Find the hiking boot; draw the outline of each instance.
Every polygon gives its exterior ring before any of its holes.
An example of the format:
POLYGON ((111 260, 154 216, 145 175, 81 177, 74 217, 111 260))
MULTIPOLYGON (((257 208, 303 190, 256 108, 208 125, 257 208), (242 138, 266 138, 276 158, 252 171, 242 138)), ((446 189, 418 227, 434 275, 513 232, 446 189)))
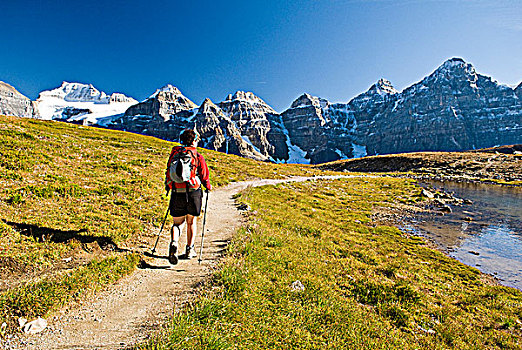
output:
POLYGON ((174 265, 178 263, 178 257, 176 256, 177 250, 177 242, 173 241, 170 243, 168 259, 170 263, 170 264, 174 265))
POLYGON ((181 259, 191 259, 197 257, 196 250, 195 252, 194 245, 191 246, 186 246, 186 252, 178 257, 181 259))

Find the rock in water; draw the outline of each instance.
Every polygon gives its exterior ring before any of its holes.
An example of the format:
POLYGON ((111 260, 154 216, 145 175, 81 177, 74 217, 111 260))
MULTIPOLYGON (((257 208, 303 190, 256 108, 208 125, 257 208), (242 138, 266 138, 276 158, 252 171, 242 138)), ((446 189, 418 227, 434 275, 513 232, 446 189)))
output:
POLYGON ((19 327, 21 328, 26 324, 28 320, 26 318, 20 317, 18 319, 19 327))
POLYGON ((445 213, 452 213, 452 210, 450 206, 445 204, 443 205, 439 208, 440 212, 445 213))

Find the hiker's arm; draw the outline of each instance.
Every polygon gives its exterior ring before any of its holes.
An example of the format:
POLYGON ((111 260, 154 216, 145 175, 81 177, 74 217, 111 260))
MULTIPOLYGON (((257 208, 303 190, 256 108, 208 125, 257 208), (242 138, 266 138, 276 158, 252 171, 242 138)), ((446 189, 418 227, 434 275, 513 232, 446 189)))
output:
POLYGON ((207 165, 203 157, 199 153, 198 156, 198 164, 199 162, 198 171, 198 175, 203 185, 207 190, 211 190, 213 188, 212 187, 209 180, 209 170, 207 165))

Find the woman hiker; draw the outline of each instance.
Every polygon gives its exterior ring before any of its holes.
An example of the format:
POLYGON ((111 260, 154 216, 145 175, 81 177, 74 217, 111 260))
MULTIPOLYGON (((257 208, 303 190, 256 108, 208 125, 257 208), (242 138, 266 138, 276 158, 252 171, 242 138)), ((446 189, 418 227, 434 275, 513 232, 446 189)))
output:
POLYGON ((193 129, 185 129, 180 136, 181 146, 174 146, 169 157, 167 167, 165 185, 167 191, 172 190, 169 207, 170 215, 173 216, 173 225, 171 228, 171 240, 168 259, 171 264, 177 264, 178 260, 177 253, 179 238, 181 234, 181 227, 186 221, 187 231, 187 240, 185 253, 178 257, 182 259, 190 259, 197 256, 194 247, 194 241, 197 231, 196 218, 200 215, 201 211, 203 192, 200 185, 202 185, 206 188, 207 192, 212 189, 209 179, 209 172, 208 167, 202 155, 197 152, 196 147, 199 140, 199 135, 193 129))

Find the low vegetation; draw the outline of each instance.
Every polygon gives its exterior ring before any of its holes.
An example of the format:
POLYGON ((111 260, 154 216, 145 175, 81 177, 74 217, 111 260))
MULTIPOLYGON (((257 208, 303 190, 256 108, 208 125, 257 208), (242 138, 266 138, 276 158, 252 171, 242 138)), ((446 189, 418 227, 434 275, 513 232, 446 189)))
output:
POLYGON ((393 227, 376 225, 372 220, 373 210, 399 203, 410 204, 422 200, 420 189, 407 179, 377 178, 296 183, 250 189, 237 199, 248 203, 252 209, 248 225, 238 232, 223 263, 203 290, 199 299, 190 307, 176 315, 167 332, 139 349, 421 349, 520 349, 522 345, 522 292, 491 283, 478 271, 427 247, 421 238, 410 236, 393 227))
POLYGON ((423 152, 383 155, 338 161, 316 166, 317 168, 325 170, 344 171, 406 173, 411 176, 447 180, 474 182, 482 182, 518 186, 522 185, 522 145, 512 145, 494 148, 463 152, 423 152))
MULTIPOLYGON (((150 244, 151 232, 159 227, 167 204, 163 184, 165 163, 173 143, 140 135, 55 122, 47 122, 30 119, 0 116, 0 324, 6 320, 11 327, 17 324, 16 317, 41 316, 68 301, 112 281, 133 270, 139 260, 132 252, 136 245, 150 244), (106 259, 113 259, 111 264, 122 267, 102 270, 106 259)), ((205 150, 201 150, 208 162, 214 187, 255 177, 280 178, 296 174, 313 174, 321 171, 290 165, 274 165, 205 150)))
MULTIPOLYGON (((422 239, 410 236, 393 227, 379 225, 372 221, 373 210, 396 203, 413 204, 422 200, 421 193, 411 180, 394 178, 355 178, 286 184, 250 189, 237 198, 251 207, 248 224, 237 233, 223 261, 191 306, 176 314, 168 330, 141 348, 160 349, 295 348, 414 349, 481 348, 516 349, 522 347, 522 292, 493 284, 478 271, 427 247, 422 239)), ((10 331, 17 325, 17 317, 45 316, 73 300, 80 299, 133 271, 141 260, 134 247, 141 245, 150 246, 160 224, 167 202, 162 184, 165 161, 173 143, 145 136, 60 123, 0 116, 0 323, 7 322, 10 331)), ((210 167, 213 185, 221 186, 233 181, 319 174, 321 170, 306 166, 268 164, 201 149, 210 167)))

